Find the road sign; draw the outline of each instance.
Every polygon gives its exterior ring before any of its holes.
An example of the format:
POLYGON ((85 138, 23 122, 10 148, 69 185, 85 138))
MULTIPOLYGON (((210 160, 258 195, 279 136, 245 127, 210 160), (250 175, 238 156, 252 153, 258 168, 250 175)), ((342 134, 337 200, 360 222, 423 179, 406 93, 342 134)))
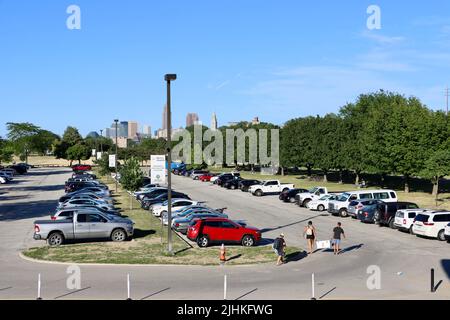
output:
POLYGON ((166 159, 165 155, 152 155, 151 158, 151 180, 152 184, 165 184, 166 182, 166 159))
POLYGON ((109 155, 109 166, 110 168, 114 168, 115 167, 116 157, 115 155, 109 155))
POLYGON ((102 152, 97 152, 96 159, 98 160, 102 158, 102 152))

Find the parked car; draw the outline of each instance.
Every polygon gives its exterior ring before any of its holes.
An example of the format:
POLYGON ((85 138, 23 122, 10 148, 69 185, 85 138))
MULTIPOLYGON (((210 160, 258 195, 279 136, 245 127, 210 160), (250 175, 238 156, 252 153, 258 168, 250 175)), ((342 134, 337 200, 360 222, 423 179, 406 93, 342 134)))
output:
POLYGON ((374 216, 375 221, 381 226, 388 226, 393 229, 397 228, 394 225, 396 213, 398 210, 409 209, 419 209, 418 205, 414 203, 408 202, 396 202, 394 203, 384 203, 377 205, 377 209, 374 216))
MULTIPOLYGON (((186 207, 199 204, 199 202, 191 200, 180 198, 176 198, 172 199, 172 206, 171 204, 172 211, 174 211, 185 208, 186 207)), ((160 217, 162 214, 167 213, 168 209, 168 202, 167 200, 160 204, 152 205, 149 209, 155 216, 160 217)))
POLYGON ((81 164, 76 164, 78 165, 73 165, 72 168, 73 171, 88 171, 92 170, 92 166, 91 165, 81 164))
POLYGON ((226 181, 222 184, 222 187, 233 190, 238 189, 240 181, 243 179, 239 177, 235 177, 234 179, 230 179, 226 181))
POLYGON ((6 172, 4 172, 0 171, 0 177, 4 179, 7 183, 8 182, 13 180, 13 175, 9 174, 6 172))
POLYGON ((413 232, 412 228, 417 214, 421 213, 428 210, 422 209, 401 209, 403 210, 398 210, 395 215, 394 226, 399 230, 407 231, 412 234, 413 234, 413 232))
POLYGON ((158 188, 154 188, 149 191, 140 193, 141 192, 136 193, 136 199, 141 202, 145 199, 153 198, 157 196, 166 192, 167 192, 167 188, 159 187, 158 188))
POLYGON ((318 199, 308 202, 307 207, 308 209, 322 212, 327 210, 329 201, 331 201, 336 200, 339 196, 339 194, 327 194, 318 199))
POLYGON ((248 191, 251 186, 261 184, 261 181, 253 179, 244 179, 246 180, 241 180, 239 183, 239 189, 243 192, 248 192, 248 191))
POLYGON ((311 201, 317 200, 321 198, 323 196, 329 194, 328 189, 325 187, 316 186, 305 192, 299 193, 295 196, 295 202, 301 207, 308 207, 308 203, 311 201))
POLYGON ((101 187, 87 187, 71 192, 67 193, 66 196, 70 196, 75 194, 90 193, 94 193, 102 197, 110 197, 111 195, 110 191, 101 187))
POLYGON ((230 175, 226 174, 228 175, 223 175, 216 180, 215 183, 216 184, 219 186, 223 187, 226 182, 230 180, 232 180, 240 178, 240 176, 234 175, 230 175))
POLYGON ((215 175, 211 173, 208 173, 201 175, 198 180, 204 182, 208 182, 212 179, 211 178, 215 177, 215 175))
POLYGON ((200 175, 201 176, 209 173, 209 171, 203 170, 193 170, 191 173, 190 177, 194 180, 199 180, 200 175))
MULTIPOLYGON (((212 209, 201 204, 199 205, 194 205, 183 208, 176 211, 172 212, 172 220, 176 218, 181 218, 186 216, 191 213, 196 212, 219 212, 223 213, 223 210, 217 209, 212 209)), ((169 213, 165 212, 161 214, 163 226, 164 225, 168 226, 168 214, 169 213)))
POLYGON ((4 177, 0 177, 0 184, 6 184, 7 182, 7 181, 4 177))
POLYGON ((223 213, 217 212, 193 212, 181 218, 179 217, 173 220, 172 221, 172 228, 175 230, 184 234, 186 234, 188 228, 191 221, 195 219, 206 218, 217 217, 224 218, 228 218, 228 215, 223 213))
POLYGON ((447 225, 444 230, 444 236, 446 240, 450 242, 450 223, 448 224, 447 225))
POLYGON ((294 184, 284 184, 282 183, 278 180, 267 180, 269 181, 265 181, 260 184, 251 186, 249 189, 249 191, 252 195, 259 196, 259 197, 268 194, 278 194, 284 191, 295 188, 294 184))
POLYGON ((279 196, 279 200, 286 202, 294 203, 295 201, 295 196, 300 193, 303 193, 308 191, 307 189, 295 188, 293 189, 291 189, 283 191, 279 196))
POLYGON ((105 238, 109 238, 113 241, 124 241, 133 236, 134 228, 132 220, 118 217, 114 217, 100 213, 86 212, 76 212, 72 219, 52 220, 39 220, 34 222, 34 240, 46 240, 49 246, 57 246, 61 245, 67 240, 96 239, 105 238))
POLYGON ((210 181, 215 184, 219 184, 218 183, 221 178, 224 178, 226 180, 230 178, 236 177, 240 177, 240 173, 238 172, 232 172, 230 173, 223 173, 211 178, 210 181))
POLYGON ((94 193, 78 193, 80 194, 75 194, 69 197, 65 196, 64 196, 59 199, 59 203, 60 205, 70 200, 83 199, 88 199, 95 200, 100 203, 103 203, 113 205, 114 200, 111 198, 102 197, 94 193))
POLYGON ((14 164, 16 165, 11 165, 7 167, 14 170, 15 170, 16 173, 21 175, 26 174, 28 170, 26 166, 18 164, 14 164))
POLYGON ((68 208, 57 210, 55 210, 57 211, 50 216, 51 220, 60 220, 64 219, 73 218, 74 214, 78 212, 78 213, 87 212, 99 212, 106 215, 117 216, 121 217, 120 213, 113 211, 108 211, 99 209, 101 208, 95 207, 79 207, 75 208, 68 208))
MULTIPOLYGON (((141 203, 141 207, 146 210, 149 210, 151 205, 163 203, 163 202, 167 201, 168 197, 168 193, 167 191, 164 193, 162 193, 157 196, 151 198, 149 197, 144 198, 141 203)), ((189 196, 183 193, 172 191, 172 197, 175 198, 185 199, 190 200, 189 196)))
POLYGON ((77 182, 69 183, 69 184, 65 186, 65 192, 68 193, 91 187, 97 187, 106 190, 108 190, 108 187, 106 185, 98 183, 99 182, 93 181, 89 181, 91 182, 77 182))
POLYGON ((206 247, 214 243, 238 243, 243 246, 250 247, 256 245, 261 239, 261 231, 256 228, 246 226, 226 218, 203 218, 192 221, 187 232, 187 237, 191 240, 196 242, 201 247, 206 247))
POLYGON ((342 193, 337 200, 329 201, 328 208, 328 212, 334 215, 338 215, 342 217, 348 217, 348 206, 350 202, 358 199, 365 200, 371 199, 380 200, 384 202, 397 202, 398 198, 396 192, 393 190, 357 190, 359 191, 346 192, 342 193))
POLYGON ((57 206, 58 209, 72 207, 79 207, 87 205, 92 205, 107 210, 114 210, 114 206, 110 204, 91 199, 76 199, 72 200, 68 200, 65 202, 57 206))
POLYGON ((427 211, 418 214, 415 219, 413 226, 413 233, 416 235, 428 237, 435 238, 442 241, 446 240, 445 233, 446 228, 450 222, 450 211, 427 211))
POLYGON ((365 207, 380 204, 384 203, 380 200, 376 200, 372 199, 366 200, 357 199, 359 200, 354 200, 349 204, 348 209, 348 215, 353 218, 356 219, 358 218, 358 211, 360 210, 364 210, 365 207))

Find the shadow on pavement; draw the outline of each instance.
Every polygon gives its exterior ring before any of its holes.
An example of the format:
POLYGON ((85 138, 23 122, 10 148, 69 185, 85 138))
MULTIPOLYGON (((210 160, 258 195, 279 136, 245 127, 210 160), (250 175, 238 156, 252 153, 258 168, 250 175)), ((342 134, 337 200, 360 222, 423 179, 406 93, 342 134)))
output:
POLYGON ((269 228, 267 228, 261 229, 261 233, 264 233, 276 230, 281 229, 305 222, 309 221, 322 216, 322 214, 318 215, 316 215, 305 219, 288 224, 280 226, 269 228))
POLYGON ((39 201, 31 201, 21 202, 10 204, 4 204, 0 206, 0 221, 11 221, 27 219, 34 218, 39 218, 46 217, 50 220, 50 216, 55 210, 57 205, 57 201, 53 200, 43 200, 39 201))
POLYGON ((444 270, 444 271, 449 279, 450 279, 450 259, 442 259, 441 261, 441 265, 444 270))
POLYGON ((355 245, 342 249, 339 254, 343 254, 347 252, 354 251, 352 250, 357 250, 363 247, 365 245, 363 244, 358 244, 360 245, 355 245))
POLYGON ((296 251, 298 252, 291 253, 285 256, 285 259, 286 263, 295 262, 299 261, 303 259, 308 256, 307 252, 305 251, 296 251))

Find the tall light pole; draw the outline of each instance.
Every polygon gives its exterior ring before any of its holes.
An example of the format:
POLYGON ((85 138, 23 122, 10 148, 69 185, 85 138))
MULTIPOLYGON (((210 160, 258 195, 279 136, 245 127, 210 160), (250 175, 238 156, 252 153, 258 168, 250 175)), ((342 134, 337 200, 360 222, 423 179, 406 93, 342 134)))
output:
POLYGON ((117 178, 118 171, 117 171, 118 155, 118 119, 116 119, 114 120, 115 124, 115 161, 115 175, 116 173, 115 180, 115 191, 117 195, 118 189, 118 176, 117 178))
POLYGON ((168 182, 168 241, 168 252, 172 254, 172 234, 171 230, 172 220, 172 209, 171 204, 172 200, 171 179, 171 93, 170 89, 171 81, 176 80, 177 76, 176 74, 166 74, 164 78, 167 84, 167 145, 168 143, 167 152, 167 160, 168 182))
POLYGON ((100 145, 101 151, 100 149, 101 153, 103 153, 103 146, 102 141, 103 135, 102 136, 103 132, 103 131, 101 128, 100 133, 101 133, 100 136, 100 145))

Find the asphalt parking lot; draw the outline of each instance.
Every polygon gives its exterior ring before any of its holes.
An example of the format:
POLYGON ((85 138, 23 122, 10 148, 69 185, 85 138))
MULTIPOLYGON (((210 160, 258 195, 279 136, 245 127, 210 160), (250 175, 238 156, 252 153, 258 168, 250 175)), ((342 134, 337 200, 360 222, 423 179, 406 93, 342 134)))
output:
POLYGON ((21 250, 30 246, 44 245, 43 241, 33 241, 33 220, 49 215, 56 205, 58 196, 63 194, 63 182, 70 176, 70 169, 32 169, 28 175, 16 178, 15 183, 0 187, 0 299, 35 299, 38 273, 42 276, 42 295, 44 299, 126 299, 126 275, 130 273, 133 299, 221 299, 223 295, 223 275, 228 274, 228 299, 309 299, 311 294, 311 273, 316 273, 316 297, 326 299, 450 299, 450 244, 435 240, 418 238, 395 230, 363 224, 353 220, 326 216, 279 201, 277 196, 255 197, 243 192, 227 190, 187 178, 175 176, 173 182, 176 190, 188 193, 192 199, 206 201, 210 207, 227 207, 230 218, 246 220, 249 224, 264 230, 263 237, 271 239, 283 231, 288 245, 307 246, 301 235, 304 225, 311 219, 316 226, 319 239, 328 240, 335 222, 341 221, 349 238, 343 242, 344 254, 335 257, 331 252, 317 252, 311 256, 281 266, 267 265, 231 267, 151 266, 80 266, 82 274, 82 289, 69 291, 66 286, 67 274, 67 265, 39 263, 24 260, 18 255, 21 250), (369 290, 366 285, 368 276, 367 268, 372 265, 379 266, 381 271, 381 290, 369 290), (436 282, 443 280, 436 293, 430 293, 430 268, 436 268, 436 282))

